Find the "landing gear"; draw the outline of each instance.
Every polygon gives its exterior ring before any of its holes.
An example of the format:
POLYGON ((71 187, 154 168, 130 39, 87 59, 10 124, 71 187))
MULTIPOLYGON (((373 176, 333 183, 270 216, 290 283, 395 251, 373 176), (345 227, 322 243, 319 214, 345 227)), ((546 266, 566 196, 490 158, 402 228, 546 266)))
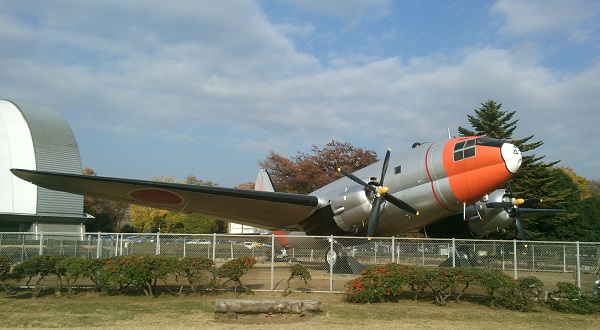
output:
POLYGON ((351 256, 347 256, 345 247, 339 244, 334 243, 333 248, 328 250, 325 256, 326 265, 328 272, 339 274, 359 274, 363 271, 365 267, 356 261, 356 259, 351 256))
MULTIPOLYGON (((473 249, 467 245, 462 246, 458 246, 455 252, 454 261, 455 267, 475 267, 477 264, 477 255, 473 249)), ((449 258, 442 262, 439 267, 453 267, 452 257, 449 258)))
POLYGON ((274 259, 275 262, 286 262, 290 263, 297 262, 299 261, 295 258, 291 257, 290 258, 285 247, 284 247, 280 250, 279 254, 276 255, 274 259))

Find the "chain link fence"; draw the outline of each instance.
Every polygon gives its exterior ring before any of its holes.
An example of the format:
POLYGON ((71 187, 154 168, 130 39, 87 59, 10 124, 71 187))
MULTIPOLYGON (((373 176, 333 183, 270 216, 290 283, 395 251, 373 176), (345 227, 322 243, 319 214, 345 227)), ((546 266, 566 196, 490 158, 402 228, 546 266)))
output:
POLYGON ((244 276, 244 284, 254 290, 284 290, 284 283, 290 275, 290 263, 301 263, 309 269, 312 279, 307 284, 295 282, 296 289, 319 292, 343 292, 347 282, 355 278, 365 267, 390 263, 434 267, 484 267, 502 270, 513 277, 535 276, 543 282, 547 291, 556 290, 556 282, 570 282, 579 286, 584 293, 595 291, 595 281, 600 278, 600 243, 584 242, 554 242, 439 239, 379 238, 369 240, 365 238, 347 237, 252 235, 231 235, 217 234, 205 235, 96 233, 91 234, 30 233, 0 233, 0 256, 9 257, 14 264, 36 255, 65 255, 90 258, 104 258, 122 255, 166 255, 181 258, 188 256, 205 256, 215 261, 217 267, 229 260, 244 256, 254 257, 259 261, 252 270, 244 276))

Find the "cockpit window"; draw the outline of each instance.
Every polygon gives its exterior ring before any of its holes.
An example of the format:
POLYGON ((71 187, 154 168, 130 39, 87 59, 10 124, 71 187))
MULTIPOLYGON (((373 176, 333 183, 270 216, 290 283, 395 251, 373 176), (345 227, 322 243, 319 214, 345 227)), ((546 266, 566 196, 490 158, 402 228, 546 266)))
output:
POLYGON ((454 147, 454 153, 453 155, 454 161, 458 161, 466 158, 470 158, 475 156, 475 146, 476 142, 474 139, 470 139, 472 140, 463 141, 456 143, 454 147))
POLYGON ((488 146, 497 147, 501 148, 505 141, 499 139, 487 137, 481 137, 476 139, 476 143, 477 145, 488 146))

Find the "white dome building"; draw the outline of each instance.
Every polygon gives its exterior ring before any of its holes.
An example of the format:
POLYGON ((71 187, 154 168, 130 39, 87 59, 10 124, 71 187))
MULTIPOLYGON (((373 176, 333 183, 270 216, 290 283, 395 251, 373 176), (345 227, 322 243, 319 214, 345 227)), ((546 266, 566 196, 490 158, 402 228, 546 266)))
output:
POLYGON ((85 223, 94 219, 83 212, 83 196, 54 191, 39 187, 19 179, 10 172, 10 168, 18 168, 81 174, 82 168, 78 147, 71 129, 65 119, 57 112, 50 108, 7 100, 0 100, 0 232, 54 232, 85 233, 85 223))

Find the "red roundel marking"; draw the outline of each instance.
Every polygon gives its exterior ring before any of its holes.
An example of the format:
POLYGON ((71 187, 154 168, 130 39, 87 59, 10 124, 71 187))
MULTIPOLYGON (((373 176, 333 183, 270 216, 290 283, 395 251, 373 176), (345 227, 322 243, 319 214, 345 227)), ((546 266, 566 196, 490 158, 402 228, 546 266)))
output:
POLYGON ((141 189, 132 191, 128 194, 131 198, 137 201, 153 204, 166 205, 177 205, 183 203, 183 198, 177 194, 166 190, 147 188, 149 189, 141 189))

